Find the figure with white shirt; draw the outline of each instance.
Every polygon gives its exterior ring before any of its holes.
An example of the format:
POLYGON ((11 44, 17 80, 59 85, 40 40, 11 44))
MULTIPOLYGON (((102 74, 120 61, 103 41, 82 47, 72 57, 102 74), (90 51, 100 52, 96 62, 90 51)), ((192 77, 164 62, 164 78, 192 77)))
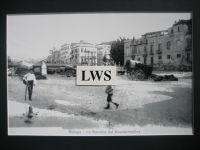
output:
POLYGON ((43 75, 47 75, 47 67, 44 60, 40 61, 42 62, 41 71, 42 76, 43 75))
POLYGON ((33 90, 33 85, 36 86, 36 78, 34 74, 33 73, 33 69, 29 69, 29 71, 23 78, 23 83, 27 85, 28 89, 29 97, 30 102, 31 100, 31 98, 33 90))

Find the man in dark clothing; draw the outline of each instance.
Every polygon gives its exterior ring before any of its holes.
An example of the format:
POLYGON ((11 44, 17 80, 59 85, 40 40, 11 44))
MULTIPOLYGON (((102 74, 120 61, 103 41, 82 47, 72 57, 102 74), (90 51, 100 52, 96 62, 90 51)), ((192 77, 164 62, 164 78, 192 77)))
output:
POLYGON ((106 87, 105 93, 108 94, 107 99, 108 104, 107 105, 104 109, 110 109, 110 103, 114 104, 116 106, 116 110, 119 106, 119 104, 117 103, 112 102, 113 90, 114 90, 113 86, 109 85, 106 87))

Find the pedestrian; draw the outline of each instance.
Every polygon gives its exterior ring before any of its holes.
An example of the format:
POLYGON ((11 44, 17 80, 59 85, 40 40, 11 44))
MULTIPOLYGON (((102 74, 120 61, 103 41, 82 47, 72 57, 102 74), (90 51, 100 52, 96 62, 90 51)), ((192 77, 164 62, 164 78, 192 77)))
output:
POLYGON ((113 91, 114 90, 113 86, 109 85, 106 87, 105 93, 108 94, 107 99, 108 104, 107 105, 104 109, 110 109, 110 103, 114 104, 116 106, 116 110, 119 106, 119 104, 112 101, 113 91))
POLYGON ((29 69, 29 71, 23 78, 23 83, 27 85, 28 89, 29 98, 30 102, 31 100, 33 89, 33 85, 36 86, 36 78, 34 74, 33 73, 33 69, 29 69))

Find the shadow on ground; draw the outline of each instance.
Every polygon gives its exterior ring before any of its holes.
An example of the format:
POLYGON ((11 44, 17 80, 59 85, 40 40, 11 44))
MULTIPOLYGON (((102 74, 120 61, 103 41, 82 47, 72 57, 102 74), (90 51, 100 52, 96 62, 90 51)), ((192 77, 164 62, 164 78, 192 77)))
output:
MULTIPOLYGON (((153 103, 144 105, 142 108, 135 108, 123 110, 111 110, 99 112, 90 112, 86 110, 86 111, 81 112, 81 115, 95 118, 108 120, 112 125, 116 125, 118 124, 135 126, 136 125, 143 127, 149 124, 154 125, 166 126, 171 127, 191 127, 192 125, 192 93, 190 92, 185 88, 182 88, 178 89, 174 89, 174 93, 169 93, 169 97, 170 96, 174 98, 160 102, 153 103), (181 92, 183 98, 181 99, 179 98, 181 92)), ((162 92, 159 92, 159 94, 162 94, 162 92)))

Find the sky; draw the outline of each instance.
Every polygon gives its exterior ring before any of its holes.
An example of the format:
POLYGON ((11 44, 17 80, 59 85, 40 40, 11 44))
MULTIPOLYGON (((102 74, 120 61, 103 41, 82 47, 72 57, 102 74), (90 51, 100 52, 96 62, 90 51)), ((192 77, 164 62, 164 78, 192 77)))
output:
POLYGON ((180 19, 184 19, 186 20, 191 18, 191 13, 72 13, 70 14, 23 14, 7 15, 7 55, 11 57, 12 60, 22 60, 42 58, 46 58, 51 50, 55 47, 56 49, 60 49, 63 44, 79 43, 81 39, 87 42, 95 45, 103 42, 107 42, 116 40, 122 37, 131 39, 134 37, 139 38, 144 34, 148 32, 152 32, 156 31, 165 30, 171 27, 174 23, 180 19))

